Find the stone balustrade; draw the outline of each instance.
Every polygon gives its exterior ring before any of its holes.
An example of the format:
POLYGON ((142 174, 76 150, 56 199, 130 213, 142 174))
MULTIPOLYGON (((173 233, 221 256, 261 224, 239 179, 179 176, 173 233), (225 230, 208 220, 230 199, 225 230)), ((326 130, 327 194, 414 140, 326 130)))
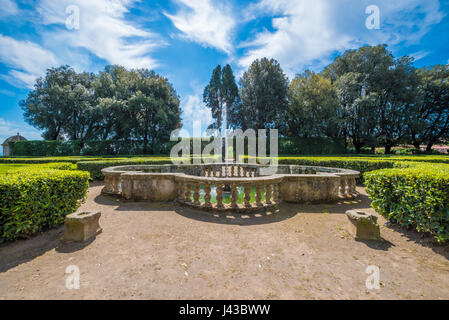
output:
POLYGON ((283 176, 276 175, 265 177, 228 178, 225 181, 219 177, 199 177, 184 175, 178 175, 174 177, 177 184, 177 201, 178 203, 199 209, 240 212, 264 210, 277 206, 280 202, 279 191, 283 176), (229 186, 229 204, 224 203, 223 193, 225 192, 225 186, 229 186), (212 196, 212 190, 216 190, 215 202, 211 202, 212 196), (239 202, 239 190, 242 190, 242 196, 243 200, 239 202), (251 197, 252 190, 254 190, 254 198, 251 197))
POLYGON ((240 212, 271 208, 277 205, 282 201, 297 203, 307 203, 335 201, 341 199, 351 199, 357 196, 356 187, 356 180, 359 176, 359 172, 345 169, 321 167, 285 165, 278 165, 276 175, 261 175, 263 166, 252 164, 215 164, 196 164, 177 165, 131 165, 108 168, 101 170, 105 177, 105 185, 101 193, 121 196, 129 200, 166 201, 175 201, 179 204, 205 210, 232 211, 240 212), (229 203, 224 203, 224 189, 228 193, 229 203))

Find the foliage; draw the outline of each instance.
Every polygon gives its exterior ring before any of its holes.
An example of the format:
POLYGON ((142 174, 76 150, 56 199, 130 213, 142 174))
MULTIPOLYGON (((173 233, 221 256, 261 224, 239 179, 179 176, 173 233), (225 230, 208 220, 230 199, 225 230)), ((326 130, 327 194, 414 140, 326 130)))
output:
POLYGON ((217 129, 221 131, 222 126, 225 121, 224 114, 227 114, 227 121, 226 125, 228 129, 233 121, 232 115, 235 111, 239 104, 239 95, 238 90, 232 70, 228 63, 222 70, 220 64, 214 69, 209 83, 205 88, 203 94, 203 101, 207 107, 211 110, 212 117, 214 121, 209 127, 209 129, 217 129))
POLYGON ((387 219, 392 222, 407 228, 413 228, 420 232, 427 232, 432 234, 440 242, 447 242, 449 239, 449 165, 444 165, 427 164, 405 169, 389 169, 370 172, 364 175, 367 192, 371 199, 373 208, 387 219))
POLYGON ((0 242, 25 237, 53 227, 63 223, 65 216, 75 211, 79 205, 80 201, 84 199, 87 193, 89 174, 85 172, 69 170, 58 170, 41 167, 36 168, 0 176, 0 242))
POLYGON ((289 138, 279 138, 279 142, 278 149, 279 154, 285 154, 306 155, 315 154, 313 155, 324 154, 337 154, 345 152, 344 144, 342 141, 336 142, 330 139, 322 137, 308 137, 310 138, 294 137, 289 138))
POLYGON ((429 68, 423 68, 418 70, 419 80, 419 86, 417 91, 418 95, 418 100, 416 104, 408 110, 409 120, 409 129, 412 143, 418 150, 421 143, 427 143, 427 152, 430 152, 433 145, 443 138, 447 138, 449 134, 449 66, 445 65, 439 65, 429 68))
MULTIPOLYGON (((289 85, 289 101, 287 117, 288 125, 288 135, 294 137, 301 137, 305 138, 316 137, 328 137, 334 140, 341 140, 342 134, 342 123, 338 116, 338 104, 336 92, 332 85, 331 80, 308 70, 302 74, 298 74, 289 85)), ((325 152, 316 152, 319 153, 327 153, 325 152)), ((313 154, 314 152, 308 153, 313 154)))
POLYGON ((80 145, 78 141, 68 141, 64 142, 59 140, 37 140, 35 141, 18 141, 10 142, 11 154, 15 156, 70 156, 79 155, 80 149, 80 145))
POLYGON ((254 61, 240 79, 240 91, 241 107, 237 115, 239 119, 239 127, 244 131, 247 129, 263 129, 278 128, 281 134, 286 131, 286 116, 288 101, 287 97, 288 93, 288 79, 277 61, 273 59, 262 58, 254 61))
POLYGON ((340 103, 338 112, 345 127, 344 132, 351 140, 358 154, 363 146, 369 146, 374 147, 379 143, 385 146, 387 154, 391 148, 404 139, 407 134, 407 110, 415 103, 417 80, 415 70, 412 66, 412 59, 406 56, 396 60, 383 44, 377 46, 366 46, 356 50, 348 50, 324 70, 323 74, 332 79, 340 103))
MULTIPOLYGON (((166 79, 152 71, 141 69, 129 71, 122 67, 116 66, 107 66, 104 71, 96 75, 88 73, 77 73, 71 68, 67 66, 48 69, 45 78, 39 78, 26 99, 21 102, 25 118, 29 123, 39 129, 44 131, 43 137, 50 140, 67 139, 77 142, 78 150, 70 154, 78 154, 87 142, 110 139, 128 142, 132 140, 142 141, 142 153, 160 153, 158 146, 169 141, 171 131, 180 127, 180 117, 179 98, 171 84, 166 79)), ((66 153, 49 153, 53 155, 68 154, 66 153)))

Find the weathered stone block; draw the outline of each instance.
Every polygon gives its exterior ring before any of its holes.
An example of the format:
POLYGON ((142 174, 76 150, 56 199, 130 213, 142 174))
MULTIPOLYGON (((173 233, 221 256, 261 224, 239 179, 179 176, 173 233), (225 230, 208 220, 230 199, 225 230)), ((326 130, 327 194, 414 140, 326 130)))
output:
POLYGON ((380 228, 377 222, 377 217, 371 214, 362 211, 352 210, 345 211, 349 221, 350 232, 351 231, 356 240, 381 240, 380 232, 380 228))
POLYGON ((99 224, 99 219, 101 215, 101 212, 77 212, 66 216, 65 222, 65 232, 63 238, 60 240, 64 242, 69 242, 73 241, 78 242, 84 242, 99 234, 102 230, 99 224))

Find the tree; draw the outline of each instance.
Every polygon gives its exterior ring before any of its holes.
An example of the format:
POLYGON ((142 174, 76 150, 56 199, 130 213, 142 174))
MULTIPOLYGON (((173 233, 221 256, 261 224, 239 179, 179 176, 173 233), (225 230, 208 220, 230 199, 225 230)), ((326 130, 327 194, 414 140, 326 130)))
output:
POLYGON ((215 121, 208 127, 211 129, 217 129, 221 130, 225 121, 226 123, 226 129, 237 124, 235 115, 238 111, 239 99, 238 88, 236 84, 232 69, 229 64, 222 68, 219 65, 214 69, 209 83, 205 88, 203 94, 203 100, 206 106, 211 109, 212 117, 215 121), (227 119, 223 118, 226 113, 227 119))
POLYGON ((132 122, 134 136, 143 140, 143 153, 151 152, 158 153, 158 146, 169 141, 171 132, 181 126, 180 117, 181 111, 179 105, 179 98, 174 89, 167 79, 160 76, 146 69, 140 69, 138 70, 132 70, 129 74, 129 87, 134 89, 128 98, 128 113, 132 122))
POLYGON ((62 67, 48 69, 44 78, 37 79, 34 89, 30 91, 26 99, 21 101, 20 105, 24 112, 24 118, 28 123, 37 128, 44 131, 43 135, 44 139, 55 140, 63 135, 73 111, 73 101, 71 97, 77 82, 77 74, 70 66, 60 66, 62 67))
POLYGON ((124 67, 115 65, 113 66, 106 66, 104 70, 99 73, 95 80, 94 89, 100 111, 103 116, 100 123, 102 129, 99 137, 103 140, 109 139, 130 142, 132 127, 131 120, 128 114, 127 109, 128 90, 129 86, 128 81, 128 72, 124 67))
POLYGON ((381 144, 385 146, 385 154, 390 154, 393 147, 399 143, 405 141, 409 134, 409 123, 411 119, 409 116, 410 112, 417 100, 417 87, 418 81, 415 69, 412 65, 413 58, 405 56, 394 61, 393 65, 384 71, 382 79, 377 80, 378 87, 376 90, 377 96, 377 100, 376 104, 380 109, 378 121, 379 131, 379 140, 381 144))
POLYGON ((409 127, 411 139, 413 144, 416 148, 420 147, 421 143, 426 143, 426 151, 431 152, 433 145, 443 138, 448 138, 449 132, 449 66, 445 65, 438 65, 431 67, 418 69, 417 72, 419 77, 418 94, 419 92, 418 100, 410 110, 409 114, 409 127))
POLYGON ((169 141, 171 131, 180 127, 181 113, 179 106, 179 98, 171 84, 164 78, 152 71, 145 69, 133 70, 129 71, 119 66, 107 66, 104 71, 96 75, 89 73, 77 73, 71 68, 67 66, 48 70, 45 79, 38 79, 35 88, 21 104, 25 112, 25 117, 29 123, 43 130, 45 139, 55 139, 62 136, 79 141, 81 148, 87 141, 112 139, 127 142, 134 141, 142 143, 144 153, 157 153, 165 143, 169 141))
POLYGON ((326 136, 336 141, 341 139, 342 135, 342 128, 338 114, 338 102, 336 93, 332 85, 331 80, 319 74, 307 70, 303 73, 297 75, 289 85, 289 102, 287 115, 288 133, 291 136, 299 136, 305 138, 326 136))
POLYGON ((240 100, 238 87, 235 80, 231 66, 228 63, 222 70, 222 87, 221 91, 222 99, 226 107, 226 129, 233 128, 239 128, 240 118, 238 117, 240 105, 240 100))
POLYGON ((279 129, 282 134, 286 129, 285 121, 288 102, 287 98, 289 81, 283 72, 278 62, 273 59, 262 58, 254 61, 243 75, 240 81, 240 91, 241 107, 238 114, 241 120, 241 126, 243 131, 249 128, 256 129, 266 129, 275 128, 279 129))
POLYGON ((376 46, 366 46, 359 49, 347 51, 324 70, 323 74, 331 79, 335 87, 340 104, 340 113, 345 124, 345 134, 350 137, 357 152, 364 146, 370 146, 374 149, 375 145, 380 141, 385 147, 385 152, 390 153, 392 147, 404 139, 408 131, 406 117, 407 111, 414 102, 414 89, 417 84, 411 57, 403 57, 397 60, 386 48, 386 44, 376 46))

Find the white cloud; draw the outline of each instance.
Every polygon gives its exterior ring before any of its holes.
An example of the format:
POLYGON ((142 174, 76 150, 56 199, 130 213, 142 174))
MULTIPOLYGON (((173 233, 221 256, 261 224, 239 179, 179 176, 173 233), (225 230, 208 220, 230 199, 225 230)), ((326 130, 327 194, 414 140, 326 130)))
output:
MULTIPOLYGON (((184 128, 188 130, 192 128, 193 121, 200 120, 203 130, 207 129, 207 128, 213 121, 210 109, 209 109, 204 105, 200 91, 197 88, 195 94, 187 96, 181 100, 182 117, 184 128)), ((194 133, 188 132, 192 135, 194 133)))
POLYGON ((421 51, 416 52, 409 54, 409 55, 415 59, 415 61, 421 60, 422 59, 431 53, 430 51, 421 50, 421 51))
POLYGON ((8 16, 16 14, 19 12, 19 9, 16 3, 15 3, 11 0, 0 0, 0 6, 1 10, 0 13, 0 17, 8 16))
POLYGON ((42 140, 41 133, 37 130, 30 126, 26 124, 21 124, 13 122, 0 118, 0 144, 4 142, 8 138, 17 134, 18 133, 24 137, 29 140, 42 140))
POLYGON ((240 45, 248 50, 238 62, 241 67, 248 67, 254 59, 265 57, 269 57, 277 59, 285 69, 289 76, 307 67, 321 68, 330 62, 334 53, 358 47, 365 44, 373 44, 386 43, 393 46, 399 44, 410 45, 416 43, 430 30, 431 26, 441 21, 443 16, 439 9, 439 0, 406 0, 384 1, 379 5, 381 18, 381 30, 368 30, 365 26, 365 21, 368 16, 365 12, 366 7, 373 1, 364 0, 360 1, 350 0, 316 0, 312 1, 304 0, 293 1, 285 0, 262 0, 256 4, 249 6, 247 16, 252 17, 271 17, 273 30, 263 30, 258 33, 250 40, 240 45))
POLYGON ((3 78, 12 84, 19 86, 27 85, 27 87, 31 87, 36 79, 43 74, 47 68, 57 65, 58 62, 53 53, 30 41, 20 41, 0 34, 0 61, 11 69, 7 75, 3 75, 3 78))
POLYGON ((233 48, 231 38, 232 32, 236 24, 230 9, 222 4, 214 3, 210 0, 175 0, 184 7, 174 15, 166 13, 165 14, 182 33, 185 38, 198 43, 202 45, 216 48, 226 53, 230 54, 233 48))
MULTIPOLYGON (((65 0, 59 1, 41 0, 37 9, 45 25, 56 25, 60 27, 55 30, 45 32, 43 37, 50 40, 47 44, 56 48, 67 47, 74 49, 83 48, 111 64, 119 64, 129 68, 153 68, 157 67, 157 61, 149 55, 153 50, 165 44, 156 34, 135 25, 125 17, 135 1, 127 0, 65 0), (65 11, 70 6, 75 6, 79 8, 79 30, 66 28, 66 21, 70 14, 65 11)), ((77 53, 72 55, 76 57, 77 53)))

